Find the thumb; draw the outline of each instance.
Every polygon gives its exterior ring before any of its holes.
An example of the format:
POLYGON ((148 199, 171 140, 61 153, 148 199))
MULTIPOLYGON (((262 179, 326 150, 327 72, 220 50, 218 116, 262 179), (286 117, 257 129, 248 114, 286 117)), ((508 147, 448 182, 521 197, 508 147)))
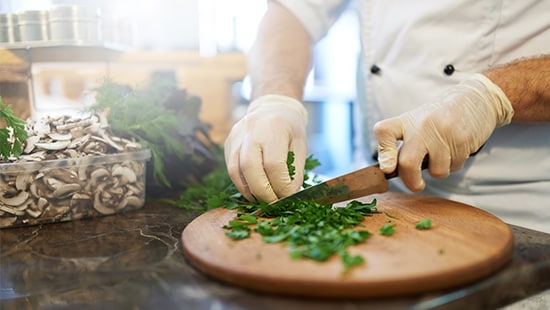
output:
POLYGON ((390 118, 376 123, 374 127, 374 132, 378 142, 378 159, 380 168, 384 173, 389 174, 396 170, 398 160, 398 141, 403 139, 403 132, 400 120, 397 118, 390 118))

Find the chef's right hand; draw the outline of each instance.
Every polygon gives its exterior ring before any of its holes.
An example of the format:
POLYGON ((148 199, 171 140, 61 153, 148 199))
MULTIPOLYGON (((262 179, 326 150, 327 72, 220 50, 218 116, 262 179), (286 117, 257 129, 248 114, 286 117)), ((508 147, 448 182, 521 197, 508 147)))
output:
POLYGON ((306 155, 306 136, 307 112, 301 102, 289 97, 278 95, 265 95, 253 101, 250 105, 245 116, 233 126, 225 142, 224 149, 226 165, 230 178, 244 197, 250 201, 263 201, 269 203, 298 191, 302 185, 306 155), (286 163, 288 152, 294 152, 295 157, 294 164, 296 170, 292 181, 286 163))

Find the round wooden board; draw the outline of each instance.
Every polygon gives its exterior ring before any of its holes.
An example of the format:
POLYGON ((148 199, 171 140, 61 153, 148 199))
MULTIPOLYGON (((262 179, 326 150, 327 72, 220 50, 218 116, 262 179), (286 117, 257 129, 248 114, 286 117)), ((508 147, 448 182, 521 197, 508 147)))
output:
POLYGON ((258 233, 253 233, 249 239, 233 240, 226 236, 222 227, 235 217, 236 212, 221 208, 212 210, 198 217, 187 226, 182 234, 183 250, 185 255, 196 268, 215 278, 238 286, 265 292, 316 297, 350 297, 355 298, 382 297, 422 293, 456 286, 481 279, 495 272, 511 259, 513 238, 510 228, 498 218, 478 208, 445 199, 404 194, 387 193, 365 197, 359 200, 370 202, 373 198, 377 198, 377 207, 382 213, 366 218, 361 229, 366 229, 373 234, 365 243, 349 248, 350 254, 361 254, 365 259, 365 264, 355 268, 344 275, 341 259, 336 255, 326 262, 316 262, 304 259, 291 259, 287 248, 281 244, 265 244, 258 233), (389 219, 395 226, 395 233, 391 236, 381 236, 378 231, 389 219), (428 230, 415 229, 415 223, 426 218, 432 219, 432 228, 428 230))

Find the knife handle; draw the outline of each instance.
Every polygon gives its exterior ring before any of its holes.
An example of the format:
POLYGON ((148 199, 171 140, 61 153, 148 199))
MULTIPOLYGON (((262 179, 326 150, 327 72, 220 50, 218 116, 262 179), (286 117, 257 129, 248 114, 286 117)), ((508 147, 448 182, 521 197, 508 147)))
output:
MULTIPOLYGON (((427 169, 429 165, 429 157, 427 154, 423 159, 422 163, 421 164, 421 170, 427 169)), ((398 176, 398 174, 397 167, 392 173, 386 174, 385 173, 385 178, 388 179, 394 178, 394 177, 398 176)), ((478 150, 473 153, 470 154, 470 158, 472 156, 475 156, 481 149, 484 145, 484 143, 478 150)))
MULTIPOLYGON (((428 168, 429 162, 429 157, 430 156, 426 155, 423 160, 421 164, 421 169, 423 170, 428 168)), ((398 170, 397 167, 394 171, 388 174, 385 174, 385 178, 388 179, 390 179, 398 176, 398 170)))

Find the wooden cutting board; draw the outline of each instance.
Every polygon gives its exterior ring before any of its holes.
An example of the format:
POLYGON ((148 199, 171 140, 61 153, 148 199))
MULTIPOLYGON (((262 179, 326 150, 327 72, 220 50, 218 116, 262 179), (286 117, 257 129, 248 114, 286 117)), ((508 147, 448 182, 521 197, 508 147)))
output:
POLYGON ((345 274, 340 258, 336 255, 326 262, 315 262, 310 260, 290 258, 288 248, 280 244, 265 244, 258 233, 253 233, 249 239, 233 240, 226 236, 222 227, 235 217, 236 212, 221 208, 212 210, 198 217, 186 227, 182 234, 183 252, 195 267, 214 278, 242 287, 265 292, 314 297, 349 297, 358 298, 406 295, 438 290, 461 285, 484 278, 501 268, 511 259, 513 238, 510 228, 498 218, 475 207, 444 199, 405 194, 387 193, 358 199, 369 203, 373 198, 377 198, 377 208, 384 213, 365 218, 364 227, 373 234, 365 243, 349 248, 350 254, 361 254, 365 259, 365 264, 355 268, 345 274), (381 236, 378 231, 388 220, 395 224, 395 233, 390 236, 381 236), (415 223, 426 218, 432 219, 432 228, 428 230, 415 229, 415 223))

